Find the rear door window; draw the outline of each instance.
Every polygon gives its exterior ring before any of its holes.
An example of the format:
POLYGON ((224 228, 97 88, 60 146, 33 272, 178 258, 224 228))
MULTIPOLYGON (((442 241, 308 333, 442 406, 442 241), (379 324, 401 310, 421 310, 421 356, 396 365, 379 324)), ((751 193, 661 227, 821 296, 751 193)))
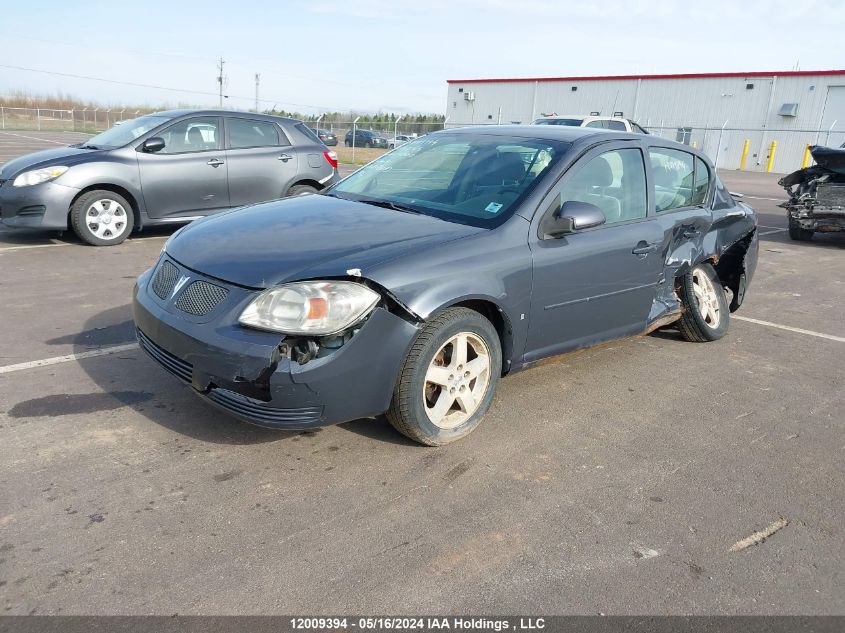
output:
POLYGON ((661 212, 693 206, 693 185, 694 159, 693 155, 683 151, 664 148, 650 148, 649 152, 651 167, 655 190, 655 207, 657 212, 661 212))
POLYGON ((626 124, 622 121, 611 120, 606 122, 608 129, 620 131, 627 131, 626 124))
POLYGON ((695 159, 694 188, 692 204, 697 205, 702 205, 706 202, 710 181, 710 174, 709 169, 705 163, 701 158, 697 157, 695 159))
POLYGON ((279 133, 278 128, 273 122, 236 118, 227 118, 229 145, 229 149, 237 149, 254 147, 279 146, 279 133))

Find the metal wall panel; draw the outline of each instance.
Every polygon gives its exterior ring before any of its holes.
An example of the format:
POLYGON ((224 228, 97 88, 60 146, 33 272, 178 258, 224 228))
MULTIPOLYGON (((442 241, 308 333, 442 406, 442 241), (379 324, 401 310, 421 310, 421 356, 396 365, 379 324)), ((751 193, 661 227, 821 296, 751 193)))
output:
POLYGON ((722 168, 738 168, 744 139, 751 142, 746 168, 750 170, 765 170, 772 140, 777 142, 773 171, 785 174, 801 166, 805 145, 825 142, 829 125, 838 122, 830 139, 831 145, 841 137, 845 140, 845 99, 838 97, 837 87, 845 87, 845 76, 839 75, 775 76, 566 80, 448 83, 447 109, 448 126, 491 124, 529 123, 544 113, 579 114, 621 112, 663 137, 675 139, 678 127, 693 127, 691 141, 704 150, 722 168), (798 103, 797 117, 782 116, 777 113, 784 103, 798 103), (474 94, 474 101, 465 100, 466 91, 474 94))

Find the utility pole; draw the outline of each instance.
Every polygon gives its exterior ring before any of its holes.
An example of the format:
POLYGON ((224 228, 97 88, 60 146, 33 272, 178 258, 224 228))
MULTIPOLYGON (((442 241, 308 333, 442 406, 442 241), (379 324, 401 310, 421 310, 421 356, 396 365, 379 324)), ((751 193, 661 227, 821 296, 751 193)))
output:
POLYGON ((223 84, 224 80, 223 69, 225 61, 221 56, 218 65, 218 69, 219 73, 217 78, 219 90, 219 106, 222 110, 223 102, 223 84))
POLYGON ((255 75, 255 113, 259 112, 259 92, 260 76, 257 72, 255 75))

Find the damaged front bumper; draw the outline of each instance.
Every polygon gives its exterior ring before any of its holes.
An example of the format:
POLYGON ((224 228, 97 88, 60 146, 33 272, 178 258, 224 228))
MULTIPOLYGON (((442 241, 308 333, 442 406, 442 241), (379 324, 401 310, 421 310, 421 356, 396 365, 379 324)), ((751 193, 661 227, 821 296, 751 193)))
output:
POLYGON ((243 309, 257 295, 255 291, 229 285, 203 276, 172 262, 179 270, 179 282, 171 296, 159 297, 151 286, 154 268, 140 276, 134 290, 133 311, 140 346, 163 367, 188 384, 213 405, 242 420, 264 427, 302 429, 329 425, 380 414, 387 410, 401 365, 418 331, 417 325, 378 306, 342 345, 332 349, 322 348, 314 341, 304 341, 315 354, 304 356, 295 352, 303 341, 287 339, 284 335, 254 330, 239 325, 237 319, 243 309), (179 309, 179 297, 196 281, 211 283, 226 290, 226 298, 205 315, 195 316, 179 309))

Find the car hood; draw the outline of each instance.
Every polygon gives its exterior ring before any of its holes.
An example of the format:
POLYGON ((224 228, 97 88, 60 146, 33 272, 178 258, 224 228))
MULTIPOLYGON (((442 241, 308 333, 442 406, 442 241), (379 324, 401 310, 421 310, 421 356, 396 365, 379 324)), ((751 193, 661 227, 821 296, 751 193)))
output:
POLYGON ((199 220, 179 231, 165 246, 168 255, 190 269, 235 284, 252 288, 265 288, 285 282, 318 277, 348 276, 350 269, 360 269, 364 277, 376 265, 416 252, 421 249, 475 234, 484 230, 427 216, 398 211, 322 195, 309 195, 250 206, 199 220))
POLYGON ((87 160, 93 154, 100 154, 104 150, 94 150, 71 147, 59 147, 25 155, 7 162, 0 167, 0 179, 8 179, 22 171, 55 165, 64 165, 69 166, 87 160))

